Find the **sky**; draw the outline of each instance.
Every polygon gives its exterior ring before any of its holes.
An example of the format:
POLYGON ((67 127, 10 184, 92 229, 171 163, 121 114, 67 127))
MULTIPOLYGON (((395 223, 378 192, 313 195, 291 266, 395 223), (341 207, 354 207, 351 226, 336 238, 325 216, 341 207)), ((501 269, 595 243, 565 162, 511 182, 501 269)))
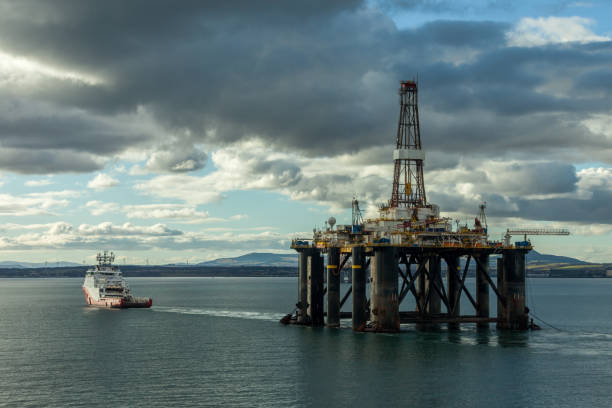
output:
POLYGON ((425 180, 428 202, 440 205, 443 215, 471 223, 485 200, 491 239, 499 239, 507 227, 561 227, 570 229, 571 237, 531 237, 537 251, 599 262, 612 261, 612 5, 605 1, 396 0, 253 1, 60 0, 54 1, 0 0, 0 260, 93 262, 97 250, 114 250, 121 263, 190 263, 253 252, 288 252, 291 238, 308 235, 332 215, 341 223, 350 223, 351 197, 356 196, 367 216, 375 216, 377 205, 390 199, 395 135, 399 111, 397 91, 400 80, 418 78, 422 145, 426 153, 425 180))

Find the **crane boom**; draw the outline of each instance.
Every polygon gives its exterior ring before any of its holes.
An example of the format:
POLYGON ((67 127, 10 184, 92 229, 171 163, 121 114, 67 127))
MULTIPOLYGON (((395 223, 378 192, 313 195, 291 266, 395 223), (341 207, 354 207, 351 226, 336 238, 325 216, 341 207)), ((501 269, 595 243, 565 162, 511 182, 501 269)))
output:
POLYGON ((569 229, 559 228, 555 229, 541 228, 533 228, 531 229, 507 229, 506 233, 504 236, 505 245, 508 246, 510 245, 510 239, 512 235, 524 235, 524 241, 527 241, 527 235, 570 235, 569 229))

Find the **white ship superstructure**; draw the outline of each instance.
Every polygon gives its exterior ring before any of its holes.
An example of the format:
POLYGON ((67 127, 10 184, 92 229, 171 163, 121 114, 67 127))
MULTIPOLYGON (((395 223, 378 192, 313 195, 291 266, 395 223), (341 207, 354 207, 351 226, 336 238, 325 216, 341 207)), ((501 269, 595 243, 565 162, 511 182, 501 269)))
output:
POLYGON ((82 287, 87 304, 93 306, 115 308, 144 307, 150 307, 152 304, 152 299, 148 298, 138 298, 131 295, 129 286, 118 267, 113 265, 115 257, 113 252, 104 251, 103 253, 98 253, 96 258, 99 263, 87 270, 84 282, 82 287))

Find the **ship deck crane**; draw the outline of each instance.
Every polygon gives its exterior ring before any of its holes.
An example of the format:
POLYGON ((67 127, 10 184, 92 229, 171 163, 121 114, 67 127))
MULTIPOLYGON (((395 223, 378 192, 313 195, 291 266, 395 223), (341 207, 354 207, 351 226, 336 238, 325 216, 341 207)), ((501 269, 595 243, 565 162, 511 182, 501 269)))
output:
POLYGON ((532 229, 508 229, 503 237, 505 246, 510 246, 510 242, 511 236, 516 235, 524 235, 524 241, 527 241, 527 235, 570 235, 569 229, 560 228, 556 229, 538 228, 534 228, 532 229))

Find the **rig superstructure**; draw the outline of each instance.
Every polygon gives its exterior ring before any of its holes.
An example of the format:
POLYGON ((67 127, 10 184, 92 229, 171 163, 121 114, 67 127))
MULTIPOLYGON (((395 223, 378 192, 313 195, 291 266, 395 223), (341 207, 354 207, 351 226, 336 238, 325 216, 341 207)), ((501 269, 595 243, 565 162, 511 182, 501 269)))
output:
MULTIPOLYGON (((300 238, 292 241, 291 247, 298 252, 298 300, 295 313, 286 316, 280 322, 319 326, 339 327, 341 318, 351 318, 353 330, 398 332, 401 323, 448 323, 450 328, 462 323, 476 323, 482 327, 496 322, 498 328, 524 330, 531 326, 525 301, 525 254, 533 248, 525 236, 523 241, 510 243, 510 229, 502 241, 489 241, 484 202, 472 227, 457 224, 454 230, 451 218, 440 217, 440 207, 427 201, 423 172, 425 156, 421 143, 416 81, 402 81, 400 87, 400 113, 395 149, 393 153, 394 167, 393 185, 390 201, 380 206, 378 218, 363 220, 357 199, 352 200, 352 225, 336 225, 336 219, 331 216, 323 230, 314 230, 312 238, 300 238), (340 285, 340 271, 350 263, 352 271, 352 285, 341 300, 340 285), (476 264, 475 297, 466 288, 465 282, 471 260, 476 264), (400 312, 400 304, 410 292, 415 298, 416 310, 400 312), (491 254, 499 254, 497 261, 497 282, 493 281, 489 272, 489 259, 491 254), (489 287, 497 297, 497 317, 491 317, 489 313, 489 287), (474 309, 474 313, 462 315, 460 308, 462 293, 466 296, 474 309), (341 308, 352 294, 352 312, 341 313, 341 308), (324 281, 324 262, 322 253, 327 255, 327 287, 324 281), (442 262, 446 263, 446 286, 443 281, 442 262), (367 281, 370 285, 369 298, 366 293, 367 281), (460 260, 463 256, 465 260, 462 268, 460 260)), ((567 230, 541 232, 548 235, 568 235, 567 230)))

